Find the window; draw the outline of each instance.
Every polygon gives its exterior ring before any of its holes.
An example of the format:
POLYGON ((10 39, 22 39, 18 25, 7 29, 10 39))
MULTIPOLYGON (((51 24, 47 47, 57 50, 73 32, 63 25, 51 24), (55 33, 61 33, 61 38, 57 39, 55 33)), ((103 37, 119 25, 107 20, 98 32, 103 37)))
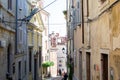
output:
POLYGON ((62 64, 59 64, 59 67, 62 67, 62 64))
POLYGON ((59 60, 60 63, 62 63, 62 60, 59 60))
POLYGON ((47 49, 47 39, 45 42, 45 49, 47 49))
POLYGON ((45 36, 47 36, 47 28, 45 28, 45 36))
POLYGON ((26 75, 26 71, 27 73, 26 68, 26 60, 24 63, 25 70, 23 71, 25 71, 25 75, 26 75))
POLYGON ((22 43, 23 37, 23 32, 21 28, 19 28, 18 33, 18 39, 19 43, 22 43))
POLYGON ((42 63, 41 58, 41 47, 39 47, 39 67, 41 67, 41 61, 42 63))
POLYGON ((32 50, 33 49, 29 48, 29 72, 33 71, 32 70, 32 50))
POLYGON ((81 2, 79 0, 77 3, 76 16, 77 21, 76 19, 77 25, 80 25, 82 21, 81 20, 81 2))
POLYGON ((87 0, 87 18, 89 15, 89 1, 87 0))
POLYGON ((13 68, 13 75, 15 72, 15 63, 12 64, 13 68))
POLYGON ((12 10, 12 0, 8 0, 8 9, 11 10, 12 10))
POLYGON ((21 80, 21 61, 19 61, 18 64, 18 79, 21 80))
POLYGON ((52 47, 56 47, 56 38, 54 37, 55 38, 51 38, 51 45, 52 47))

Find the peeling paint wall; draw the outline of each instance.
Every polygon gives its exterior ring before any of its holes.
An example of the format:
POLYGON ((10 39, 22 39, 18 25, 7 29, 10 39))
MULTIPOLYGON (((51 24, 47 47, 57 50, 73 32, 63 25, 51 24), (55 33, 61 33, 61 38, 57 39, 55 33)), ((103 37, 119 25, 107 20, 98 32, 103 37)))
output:
MULTIPOLYGON (((86 52, 90 52, 91 54, 91 79, 94 80, 102 80, 101 59, 101 54, 103 53, 108 55, 108 80, 119 80, 120 78, 120 70, 119 72, 120 64, 120 59, 119 61, 120 55, 120 14, 120 2, 113 4, 116 0, 106 0, 103 4, 99 1, 95 0, 90 0, 89 3, 89 17, 88 17, 91 21, 87 23, 84 23, 84 33, 85 39, 84 37, 85 42, 86 43, 82 44, 82 34, 81 27, 77 28, 74 31, 74 46, 77 51, 77 62, 79 61, 79 55, 78 57, 79 52, 78 51, 80 47, 83 54, 83 58, 82 56, 84 62, 82 62, 83 66, 84 67, 86 66, 85 60, 86 62, 85 55, 86 52), (90 50, 87 50, 87 46, 90 46, 90 50), (114 5, 113 7, 112 4, 114 5), (108 8, 109 7, 111 8, 108 8)), ((79 64, 77 63, 77 66, 73 69, 75 69, 75 73, 74 74, 78 80, 79 80, 79 74, 80 76, 78 69, 79 71, 79 64)), ((87 68, 83 68, 83 79, 86 79, 86 69, 87 68)), ((86 15, 86 7, 84 7, 84 17, 85 21, 87 20, 86 15)), ((84 5, 84 6, 86 5, 85 0, 84 5)))

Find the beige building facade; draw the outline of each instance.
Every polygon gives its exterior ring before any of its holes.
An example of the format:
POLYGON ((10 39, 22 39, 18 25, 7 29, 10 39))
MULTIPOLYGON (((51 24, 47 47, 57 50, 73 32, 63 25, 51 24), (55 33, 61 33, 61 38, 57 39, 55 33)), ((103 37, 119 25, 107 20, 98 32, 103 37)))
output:
MULTIPOLYGON (((29 80, 41 80, 42 78, 42 68, 41 64, 42 60, 41 62, 42 58, 41 60, 42 52, 42 33, 44 29, 44 28, 41 15, 39 11, 38 13, 34 14, 34 16, 33 16, 28 24, 28 62, 29 68, 28 66, 29 72, 29 80)), ((37 2, 36 0, 36 4, 33 2, 32 1, 30 5, 29 3, 29 10, 36 8, 38 8, 39 10, 40 6, 39 1, 37 2), (33 5, 34 7, 34 8, 32 7, 33 5)))
MULTIPOLYGON (((120 42, 119 25, 119 7, 120 3, 119 0, 80 0, 81 8, 80 7, 81 15, 81 21, 80 25, 74 26, 77 27, 73 30, 74 32, 74 77, 72 77, 76 80, 118 80, 120 79, 119 74, 120 74, 119 69, 119 53, 120 47, 119 40, 120 42)), ((77 8, 76 5, 77 0, 74 3, 74 8, 77 8)))

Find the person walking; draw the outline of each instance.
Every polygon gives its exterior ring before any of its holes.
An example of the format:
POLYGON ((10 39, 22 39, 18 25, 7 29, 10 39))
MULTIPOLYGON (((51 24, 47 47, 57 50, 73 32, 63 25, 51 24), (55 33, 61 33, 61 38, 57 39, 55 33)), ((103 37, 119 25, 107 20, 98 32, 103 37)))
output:
POLYGON ((66 72, 64 75, 64 78, 61 80, 67 80, 68 76, 66 72))
POLYGON ((61 77, 62 74, 61 69, 59 69, 59 74, 61 77))

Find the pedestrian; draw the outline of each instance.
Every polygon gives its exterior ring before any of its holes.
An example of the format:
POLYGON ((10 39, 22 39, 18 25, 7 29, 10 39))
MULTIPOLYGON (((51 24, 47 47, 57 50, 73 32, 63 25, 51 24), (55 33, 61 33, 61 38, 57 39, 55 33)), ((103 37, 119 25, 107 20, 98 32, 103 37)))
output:
POLYGON ((64 75, 64 76, 63 80, 67 80, 68 76, 66 72, 64 75))
POLYGON ((62 73, 61 70, 62 69, 59 69, 59 73, 60 77, 62 73))

